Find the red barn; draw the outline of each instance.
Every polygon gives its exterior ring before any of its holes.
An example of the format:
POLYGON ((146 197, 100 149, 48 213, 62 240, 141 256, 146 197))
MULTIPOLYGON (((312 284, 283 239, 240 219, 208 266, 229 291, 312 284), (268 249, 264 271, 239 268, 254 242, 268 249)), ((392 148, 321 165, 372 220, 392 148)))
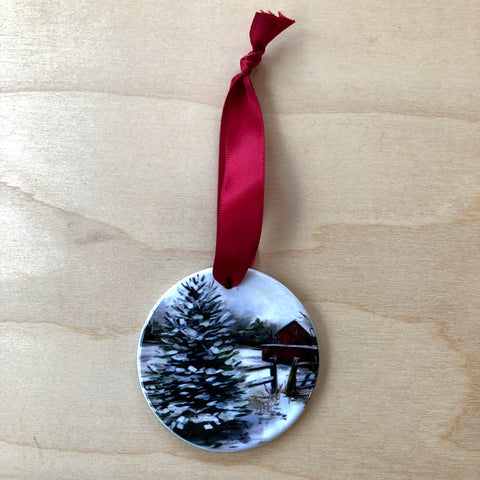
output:
POLYGON ((293 345, 312 345, 316 344, 314 335, 311 334, 295 320, 294 320, 283 327, 277 331, 275 335, 277 339, 278 344, 293 345))
POLYGON ((318 361, 318 349, 314 333, 309 332, 295 320, 282 327, 276 334, 278 344, 268 344, 262 346, 262 360, 267 361, 275 357, 278 363, 291 365, 295 357, 300 362, 312 362, 314 363, 318 361))

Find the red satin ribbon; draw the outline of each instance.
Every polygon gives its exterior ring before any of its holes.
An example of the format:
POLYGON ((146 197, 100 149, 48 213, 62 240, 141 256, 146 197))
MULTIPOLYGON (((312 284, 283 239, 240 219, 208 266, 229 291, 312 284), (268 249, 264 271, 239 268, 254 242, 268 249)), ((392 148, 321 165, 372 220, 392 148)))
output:
POLYGON ((253 263, 260 238, 263 214, 265 159, 264 128, 261 109, 249 76, 253 69, 260 61, 268 43, 294 22, 281 14, 277 16, 269 12, 257 12, 253 20, 250 32, 252 51, 240 60, 241 72, 233 78, 223 107, 220 134, 216 251, 213 270, 214 278, 226 288, 234 287, 242 281, 248 269, 253 263))

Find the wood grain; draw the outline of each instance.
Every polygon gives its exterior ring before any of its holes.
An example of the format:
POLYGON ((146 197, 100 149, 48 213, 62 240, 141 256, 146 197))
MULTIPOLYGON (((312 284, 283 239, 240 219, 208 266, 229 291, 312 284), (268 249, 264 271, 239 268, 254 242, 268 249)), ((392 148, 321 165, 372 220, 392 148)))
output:
POLYGON ((0 479, 129 479, 154 477, 204 479, 475 479, 480 477, 480 160, 480 2, 475 0, 424 2, 265 1, 261 8, 281 11, 298 22, 270 46, 253 79, 264 110, 267 140, 267 176, 265 221, 256 267, 287 285, 304 302, 320 335, 322 369, 320 384, 303 418, 283 436, 262 448, 234 454, 205 453, 176 439, 152 416, 139 388, 136 371, 136 348, 140 330, 152 305, 169 286, 185 276, 212 264, 215 233, 217 151, 220 112, 228 85, 249 45, 247 33, 257 2, 94 0, 4 0, 0 5, 0 381, 2 405, 0 412, 0 479))

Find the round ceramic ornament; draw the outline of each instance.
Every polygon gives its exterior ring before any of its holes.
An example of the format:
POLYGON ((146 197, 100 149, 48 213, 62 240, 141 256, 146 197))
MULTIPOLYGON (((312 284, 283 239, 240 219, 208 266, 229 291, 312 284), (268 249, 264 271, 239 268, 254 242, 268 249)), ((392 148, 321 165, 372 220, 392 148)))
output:
POLYGON ((319 361, 317 342, 313 325, 305 309, 296 297, 283 285, 267 275, 250 269, 239 286, 226 289, 214 279, 211 268, 192 275, 173 286, 161 297, 146 321, 139 344, 138 369, 142 388, 146 399, 155 414, 168 429, 189 443, 208 450, 235 451, 256 447, 273 439, 284 431, 301 415, 312 393, 317 377, 319 361))
POLYGON ((289 290, 268 276, 251 269, 260 239, 263 215, 265 156, 264 128, 261 109, 250 79, 251 72, 260 62, 268 43, 295 22, 282 15, 260 12, 255 15, 250 32, 252 51, 240 60, 241 72, 233 78, 223 108, 220 133, 218 199, 216 248, 213 268, 196 273, 173 286, 159 301, 152 311, 144 327, 139 346, 138 367, 141 385, 148 403, 156 415, 168 429, 191 444, 210 450, 225 451, 242 450, 258 446, 276 437, 293 423, 303 411, 316 382, 318 370, 318 347, 313 325, 305 309, 289 290))

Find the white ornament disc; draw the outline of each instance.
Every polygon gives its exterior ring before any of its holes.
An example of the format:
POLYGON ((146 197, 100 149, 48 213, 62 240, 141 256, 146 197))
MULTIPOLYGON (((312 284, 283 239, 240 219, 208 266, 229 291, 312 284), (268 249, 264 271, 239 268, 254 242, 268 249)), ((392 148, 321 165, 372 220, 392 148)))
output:
POLYGON ((314 327, 304 307, 288 289, 272 278, 254 270, 249 270, 239 286, 227 290, 214 280, 211 268, 194 274, 179 282, 167 291, 154 307, 145 324, 139 344, 138 367, 141 386, 148 403, 156 415, 167 428, 187 442, 205 449, 219 451, 239 451, 259 446, 275 438, 295 422, 303 411, 312 393, 318 374, 318 349, 314 327))

